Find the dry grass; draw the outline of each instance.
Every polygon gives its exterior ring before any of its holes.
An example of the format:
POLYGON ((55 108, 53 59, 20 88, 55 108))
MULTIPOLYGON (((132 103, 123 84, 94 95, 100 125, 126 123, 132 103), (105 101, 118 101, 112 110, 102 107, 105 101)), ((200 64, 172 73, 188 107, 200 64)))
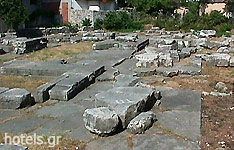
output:
POLYGON ((81 42, 77 44, 72 44, 58 47, 50 48, 46 48, 42 50, 30 53, 29 54, 22 57, 18 58, 18 60, 23 60, 40 61, 47 61, 55 59, 66 59, 70 57, 72 57, 81 53, 92 50, 92 46, 93 42, 81 42))
POLYGON ((24 88, 31 92, 32 92, 39 86, 49 81, 49 79, 40 79, 28 77, 15 76, 5 75, 0 75, 0 87, 15 88, 24 88))

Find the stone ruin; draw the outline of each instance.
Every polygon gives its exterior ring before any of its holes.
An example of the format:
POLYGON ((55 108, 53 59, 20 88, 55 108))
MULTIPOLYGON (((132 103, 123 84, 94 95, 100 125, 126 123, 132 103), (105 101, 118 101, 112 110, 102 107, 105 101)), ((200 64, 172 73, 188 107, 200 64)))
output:
MULTIPOLYGON (((166 136, 154 137, 148 136, 143 138, 148 140, 164 139, 170 143, 173 139, 184 149, 199 149, 198 144, 194 141, 200 141, 201 92, 171 89, 159 87, 153 88, 144 81, 141 77, 152 76, 157 76, 158 80, 175 76, 198 76, 202 75, 202 63, 205 61, 208 65, 220 67, 233 67, 234 62, 233 49, 234 42, 233 37, 225 38, 221 42, 213 41, 208 38, 215 35, 215 31, 201 31, 196 34, 190 33, 183 34, 175 31, 165 31, 155 27, 146 32, 146 37, 143 38, 134 33, 128 34, 124 34, 106 33, 103 31, 68 33, 64 30, 60 32, 56 30, 56 34, 51 34, 53 30, 50 30, 50 34, 40 38, 29 39, 13 37, 16 40, 9 40, 6 42, 6 36, 0 40, 19 48, 20 54, 30 52, 42 48, 34 45, 46 44, 40 41, 45 38, 51 43, 69 42, 74 43, 81 41, 100 41, 93 44, 93 51, 84 53, 66 60, 54 60, 46 62, 35 62, 31 61, 15 60, 4 63, 0 69, 0 74, 12 75, 43 77, 51 77, 53 80, 37 88, 32 94, 24 89, 14 88, 16 89, 0 88, 0 109, 19 109, 33 105, 36 103, 46 103, 53 100, 59 102, 52 106, 48 106, 35 111, 36 115, 48 115, 60 118, 70 119, 70 115, 78 115, 79 119, 75 123, 74 128, 69 126, 73 131, 66 136, 71 137, 81 134, 90 140, 93 134, 87 133, 86 130, 100 136, 108 136, 117 134, 126 131, 133 134, 145 134, 149 129, 151 133, 159 132, 150 130, 154 123, 158 122, 176 133, 190 138, 192 142, 186 142, 166 136), (208 54, 196 54, 203 48, 211 49, 215 47, 218 48, 217 52, 208 54), (185 123, 178 123, 177 118, 182 122, 184 118, 191 119, 197 124, 192 127, 185 123), (158 114, 152 107, 161 106, 169 110, 158 114), (30 47, 30 42, 35 41, 30 47), (69 112, 64 108, 69 107, 69 112), (57 113, 64 110, 65 109, 63 113, 57 113)), ((35 132, 41 132, 54 131, 53 127, 45 123, 40 126, 35 132)), ((91 149, 97 145, 96 140, 88 144, 87 148, 91 149)), ((135 144, 142 140, 137 138, 135 144)), ((222 86, 221 83, 216 86, 222 86)))

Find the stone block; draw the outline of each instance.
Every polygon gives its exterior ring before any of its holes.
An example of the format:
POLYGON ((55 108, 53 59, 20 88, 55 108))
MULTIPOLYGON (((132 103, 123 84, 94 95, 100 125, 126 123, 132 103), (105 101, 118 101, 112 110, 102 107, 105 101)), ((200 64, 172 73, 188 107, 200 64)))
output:
POLYGON ((111 134, 115 132, 119 123, 119 119, 117 114, 113 111, 106 107, 100 107, 98 108, 86 109, 83 115, 83 121, 84 119, 86 129, 87 129, 91 132, 100 135, 106 135, 111 134))
POLYGON ((145 131, 151 127, 156 120, 156 115, 152 112, 143 112, 130 121, 130 123, 129 123, 127 128, 128 132, 135 134, 141 134, 145 132, 145 131))
POLYGON ((205 59, 208 65, 210 65, 222 67, 228 67, 230 62, 231 57, 229 56, 231 55, 226 54, 214 53, 210 55, 207 55, 207 57, 205 59))
POLYGON ((0 108, 5 109, 13 109, 24 108, 24 107, 33 105, 35 102, 33 98, 31 97, 31 93, 24 89, 16 88, 15 89, 11 89, 7 91, 0 94, 0 108))
POLYGON ((71 76, 65 79, 60 82, 59 82, 50 90, 49 91, 50 98, 55 100, 66 101, 70 100, 72 98, 84 89, 88 85, 89 81, 88 77, 87 76, 83 77, 73 76, 71 76))
POLYGON ((107 40, 93 44, 93 50, 104 50, 114 47, 114 45, 120 43, 118 41, 112 40, 107 40))
POLYGON ((104 106, 109 107, 115 111, 118 115, 122 123, 123 128, 126 128, 130 121, 134 118, 139 114, 144 111, 150 110, 154 105, 158 99, 159 97, 158 95, 159 93, 150 89, 146 88, 134 87, 118 87, 102 92, 103 93, 96 94, 96 102, 97 106, 104 106))
POLYGON ((170 77, 177 76, 179 72, 179 69, 177 68, 160 68, 156 69, 157 74, 162 75, 166 77, 170 77))
POLYGON ((201 67, 186 66, 182 66, 179 70, 179 74, 191 75, 195 76, 193 75, 201 75, 201 67))
POLYGON ((34 94, 35 102, 39 103, 38 102, 42 103, 50 99, 49 90, 50 90, 59 82, 66 78, 68 78, 68 75, 62 75, 62 76, 50 82, 44 84, 40 86, 35 90, 34 94))

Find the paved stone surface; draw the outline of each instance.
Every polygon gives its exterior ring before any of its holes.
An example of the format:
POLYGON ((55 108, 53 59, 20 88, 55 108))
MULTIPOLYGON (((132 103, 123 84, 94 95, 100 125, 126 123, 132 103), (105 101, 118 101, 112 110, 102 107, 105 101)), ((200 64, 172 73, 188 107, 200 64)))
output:
POLYGON ((43 124, 48 121, 47 119, 43 119, 35 116, 25 116, 25 117, 14 119, 16 120, 11 120, 4 123, 1 123, 0 128, 0 130, 3 134, 4 132, 6 133, 19 134, 31 132, 42 125, 43 124))
POLYGON ((128 144, 127 139, 123 137, 119 137, 115 138, 111 137, 113 138, 109 138, 104 140, 104 139, 102 140, 98 140, 91 142, 86 146, 86 150, 98 150, 96 149, 101 150, 128 150, 129 148, 128 149, 128 144))
POLYGON ((165 128, 179 135, 181 135, 186 138, 195 141, 199 141, 201 140, 200 125, 201 117, 201 113, 199 112, 194 112, 184 111, 175 110, 171 111, 168 111, 161 113, 158 114, 158 123, 165 128))
POLYGON ((185 150, 200 150, 199 146, 197 143, 189 141, 185 141, 181 139, 179 139, 175 137, 170 136, 152 135, 140 135, 133 139, 133 150, 143 150, 141 149, 148 150, 185 150))

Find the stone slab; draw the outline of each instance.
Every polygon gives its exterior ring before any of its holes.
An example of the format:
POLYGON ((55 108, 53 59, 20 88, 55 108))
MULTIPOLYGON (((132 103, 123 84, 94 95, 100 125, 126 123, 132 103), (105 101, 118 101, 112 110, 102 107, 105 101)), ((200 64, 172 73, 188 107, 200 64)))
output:
POLYGON ((185 141, 182 139, 177 138, 172 136, 162 135, 140 135, 133 139, 133 150, 171 150, 199 150, 201 149, 197 143, 189 141, 185 141))
POLYGON ((3 132, 15 134, 20 134, 24 133, 31 132, 42 125, 43 124, 49 120, 44 119, 34 116, 28 116, 30 117, 25 116, 25 117, 20 118, 3 123, 1 123, 0 128, 0 132, 5 133, 3 132))
POLYGON ((86 146, 86 150, 98 150, 96 149, 101 150, 128 150, 128 143, 126 138, 120 137, 111 137, 113 138, 109 138, 104 140, 96 140, 91 142, 86 146))
POLYGON ((168 111, 160 113, 157 115, 158 123, 164 128, 171 131, 172 132, 182 136, 190 140, 195 141, 200 141, 201 139, 201 135, 200 131, 201 125, 201 113, 199 112, 172 110, 173 111, 168 111))
POLYGON ((27 150, 28 148, 23 146, 17 145, 12 145, 0 144, 0 150, 27 150))

